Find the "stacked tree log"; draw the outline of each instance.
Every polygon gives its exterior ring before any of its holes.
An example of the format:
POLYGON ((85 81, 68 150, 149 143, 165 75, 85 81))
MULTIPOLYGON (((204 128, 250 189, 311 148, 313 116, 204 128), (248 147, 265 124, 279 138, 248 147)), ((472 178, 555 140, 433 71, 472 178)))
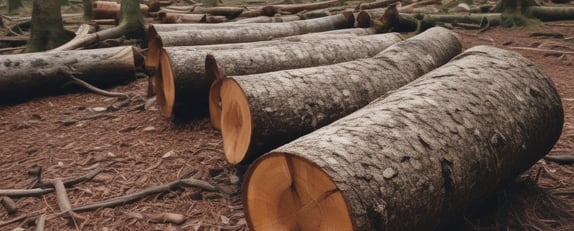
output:
POLYGON ((398 88, 437 67, 447 62, 461 51, 461 46, 454 33, 446 29, 437 27, 392 46, 372 58, 324 66, 239 76, 226 76, 221 86, 221 102, 222 106, 221 125, 225 154, 228 161, 234 164, 250 162, 263 153, 286 143, 355 111, 387 92, 398 88))
MULTIPOLYGON (((221 76, 228 75, 240 75, 331 64, 363 58, 371 57, 403 38, 398 34, 388 34, 364 36, 319 34, 265 42, 202 46, 168 47, 162 49, 161 56, 161 70, 156 77, 156 92, 161 111, 167 116, 201 115, 207 113, 209 93, 212 82, 216 80, 221 81, 221 76)), ((220 81, 211 91, 218 97, 213 99, 215 105, 211 111, 215 113, 219 111, 218 102, 220 81)))
POLYGON ((301 21, 277 23, 239 24, 169 24, 165 25, 161 24, 157 24, 151 25, 148 31, 148 52, 146 60, 146 68, 151 71, 157 71, 159 66, 160 54, 161 48, 172 46, 187 46, 249 42, 269 40, 275 38, 317 32, 348 28, 354 26, 354 15, 351 13, 347 13, 301 21))
POLYGON ((99 49, 64 51, 52 52, 30 53, 0 56, 0 99, 0 103, 13 102, 19 101, 36 96, 41 96, 58 93, 71 89, 72 82, 76 82, 71 76, 98 87, 110 87, 119 84, 126 83, 135 79, 134 49, 130 46, 118 47, 99 49))
MULTIPOLYGON (((361 109, 337 121, 270 152, 252 164, 245 176, 243 195, 246 215, 250 230, 432 230, 441 223, 458 218, 469 205, 479 203, 526 170, 549 151, 560 136, 564 120, 563 110, 559 96, 551 80, 531 62, 518 54, 489 46, 479 46, 468 50, 447 64, 427 74, 390 94, 377 99, 361 109)), ((269 123, 276 123, 285 118, 267 117, 269 123)), ((241 103, 233 109, 242 112, 255 108, 245 109, 241 103)), ((269 111, 274 109, 258 108, 269 111)))

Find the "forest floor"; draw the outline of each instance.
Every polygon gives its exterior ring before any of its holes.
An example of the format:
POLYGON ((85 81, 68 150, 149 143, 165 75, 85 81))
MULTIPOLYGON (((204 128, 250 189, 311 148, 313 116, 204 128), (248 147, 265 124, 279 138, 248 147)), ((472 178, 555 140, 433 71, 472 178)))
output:
MULTIPOLYGON (((76 207, 124 195, 191 176, 225 188, 225 192, 212 192, 192 187, 174 188, 169 192, 153 194, 125 205, 80 213, 76 225, 60 215, 55 193, 48 193, 41 196, 16 198, 17 213, 9 215, 4 209, 0 209, 0 223, 20 216, 33 218, 40 213, 47 214, 46 228, 53 230, 247 230, 241 201, 240 180, 244 167, 235 167, 225 162, 221 133, 211 128, 208 118, 182 123, 175 123, 161 116, 157 110, 141 110, 142 100, 132 101, 114 111, 103 111, 119 100, 85 92, 67 94, 33 99, 23 103, 0 107, 0 189, 28 189, 37 178, 33 172, 41 166, 43 179, 49 179, 79 176, 98 168, 105 169, 92 179, 70 187, 67 192, 72 206, 76 207), (149 217, 165 212, 185 215, 186 221, 179 225, 154 221, 149 217)), ((466 230, 574 230, 574 165, 562 165, 546 160, 541 160, 505 190, 482 205, 480 211, 467 215, 461 224, 447 229, 466 230)), ((523 29, 492 28, 483 32, 457 29, 465 49, 476 45, 491 45, 516 51, 535 62, 556 83, 565 111, 565 122, 562 136, 549 155, 574 155, 574 21, 564 21, 523 29)), ((116 87, 111 90, 145 98, 147 82, 144 78, 126 85, 116 87)), ((0 228, 0 230, 11 230, 17 227, 28 227, 25 219, 0 228)))

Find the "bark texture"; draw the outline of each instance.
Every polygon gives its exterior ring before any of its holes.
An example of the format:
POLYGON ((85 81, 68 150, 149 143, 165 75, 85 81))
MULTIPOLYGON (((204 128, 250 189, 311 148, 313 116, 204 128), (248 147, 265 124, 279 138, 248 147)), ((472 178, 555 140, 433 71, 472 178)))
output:
MULTIPOLYGON (((563 111, 558 93, 550 79, 530 61, 518 54, 493 47, 481 46, 469 49, 449 63, 426 75, 391 94, 376 100, 360 110, 325 127, 298 139, 273 151, 253 164, 247 175, 247 179, 258 172, 258 167, 274 156, 296 157, 304 159, 321 169, 330 177, 344 197, 352 220, 353 230, 432 230, 440 222, 460 215, 464 208, 474 203, 479 203, 528 168, 549 151, 560 135, 563 124, 563 111)), ((249 210, 262 201, 257 198, 246 198, 248 223, 261 222, 265 217, 250 217, 249 210)), ((254 188, 247 184, 244 195, 254 188)))
MULTIPOLYGON (((393 44, 403 40, 398 33, 391 33, 358 37, 352 36, 343 37, 343 34, 313 33, 288 39, 290 42, 258 49, 244 50, 232 50, 219 53, 210 53, 210 59, 206 59, 206 77, 212 81, 216 81, 210 89, 209 98, 209 111, 212 124, 215 128, 220 129, 221 116, 220 88, 223 78, 216 79, 217 75, 222 77, 253 74, 292 69, 319 66, 344 62, 374 56, 393 44)), ((355 28, 347 32, 362 31, 365 29, 355 28)), ((194 98, 202 99, 201 95, 194 98)))
POLYGON ((130 81, 135 79, 135 70, 133 50, 132 47, 114 47, 114 48, 38 53, 10 55, 0 56, 0 99, 0 103, 14 102, 36 96, 58 93, 70 88, 70 78, 66 76, 63 72, 67 71, 76 72, 75 77, 98 87, 108 87, 130 81))
POLYGON ((147 69, 153 70, 158 67, 160 51, 161 47, 176 46, 187 46, 230 43, 237 43, 270 40, 274 38, 317 32, 353 27, 354 19, 353 14, 340 14, 321 18, 299 21, 279 23, 237 24, 226 24, 217 26, 213 25, 201 26, 200 25, 189 27, 185 29, 181 26, 164 26, 154 25, 148 32, 149 44, 148 59, 146 62, 147 69))
POLYGON ((65 29, 63 25, 60 8, 60 0, 46 0, 48 1, 33 0, 33 10, 31 26, 31 34, 26 48, 26 52, 32 52, 45 51, 59 46, 65 43, 74 37, 74 33, 65 29))
MULTIPOLYGON (((192 46, 186 47, 167 47, 163 49, 169 60, 169 64, 162 64, 162 68, 171 67, 172 76, 160 76, 166 78, 172 79, 175 87, 175 100, 173 107, 172 114, 188 115, 192 113, 207 112, 208 107, 209 89, 216 76, 253 74, 281 70, 324 65, 343 62, 363 58, 372 57, 389 46, 401 40, 400 34, 388 34, 365 36, 346 36, 336 35, 340 38, 335 38, 327 34, 323 35, 308 36, 285 39, 273 42, 247 43, 239 45, 234 50, 232 44, 223 46, 205 46, 198 48, 192 46), (207 65, 213 67, 209 70, 210 74, 206 75, 206 57, 207 53, 211 55, 211 63, 207 65), (225 47, 230 49, 219 49, 225 47)), ((163 113, 169 115, 170 109, 165 109, 163 113)), ((157 92, 167 92, 160 88, 157 92)))
MULTIPOLYGON (((447 62, 461 51, 461 46, 454 33, 446 29, 437 27, 394 45, 372 58, 319 67, 280 71, 255 75, 229 76, 223 83, 221 96, 223 105, 221 123, 226 156, 245 156, 238 161, 250 162, 263 153, 290 141, 349 114, 389 91, 400 87, 435 68, 447 62), (251 133, 241 135, 251 137, 247 150, 235 150, 234 145, 236 134, 227 132, 225 128, 235 115, 226 113, 226 105, 233 105, 227 101, 224 90, 225 84, 236 85, 245 93, 251 115, 251 133)), ((233 163, 238 163, 236 159, 233 163)))

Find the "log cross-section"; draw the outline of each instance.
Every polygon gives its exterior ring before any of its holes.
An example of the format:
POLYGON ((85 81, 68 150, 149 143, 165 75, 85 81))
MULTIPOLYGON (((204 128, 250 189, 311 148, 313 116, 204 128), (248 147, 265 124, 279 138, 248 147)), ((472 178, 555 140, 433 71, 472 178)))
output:
POLYGON ((448 63, 390 94, 377 99, 363 108, 333 123, 274 150, 257 160, 246 173, 243 194, 247 219, 251 230, 369 230, 433 230, 440 222, 459 217, 464 209, 485 199, 507 184, 549 152, 560 136, 564 120, 564 113, 559 96, 551 80, 531 62, 518 54, 489 46, 479 46, 468 50, 448 63), (296 194, 305 203, 292 203, 296 194), (288 210, 278 209, 288 205, 288 210))
POLYGON ((416 36, 393 45, 372 58, 358 60, 325 66, 279 71, 252 75, 234 76, 227 76, 222 83, 221 92, 222 113, 221 125, 225 154, 228 161, 234 164, 247 163, 263 153, 334 121, 356 110, 389 91, 396 89, 439 66, 447 62, 461 51, 461 46, 454 33, 446 29, 437 27, 416 36))

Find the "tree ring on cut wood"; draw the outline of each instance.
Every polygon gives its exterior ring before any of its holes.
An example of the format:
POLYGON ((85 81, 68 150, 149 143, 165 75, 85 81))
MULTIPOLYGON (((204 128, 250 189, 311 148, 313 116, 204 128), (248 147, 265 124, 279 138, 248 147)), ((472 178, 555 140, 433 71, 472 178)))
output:
POLYGON ((160 67, 161 74, 156 75, 155 79, 155 84, 156 98, 162 114, 167 117, 171 116, 175 100, 175 89, 173 76, 172 69, 171 65, 169 61, 169 57, 162 51, 160 57, 161 63, 160 67))
POLYGON ((226 102, 226 107, 223 107, 221 119, 227 122, 221 126, 222 133, 226 133, 227 135, 223 137, 225 154, 227 161, 233 164, 238 164, 243 160, 248 150, 251 139, 252 126, 251 121, 251 114, 247 97, 235 80, 231 79, 224 79, 221 89, 221 100, 226 102))
POLYGON ((246 175, 246 181, 244 185, 244 200, 247 220, 251 230, 291 230, 312 231, 335 230, 352 230, 352 223, 346 201, 334 182, 320 167, 303 158, 286 153, 274 153, 265 156, 254 163, 250 171, 246 175))
POLYGON ((158 68, 161 50, 162 46, 163 48, 163 43, 156 30, 154 26, 150 26, 148 30, 147 39, 148 37, 148 51, 145 62, 145 66, 147 71, 156 71, 158 68))

